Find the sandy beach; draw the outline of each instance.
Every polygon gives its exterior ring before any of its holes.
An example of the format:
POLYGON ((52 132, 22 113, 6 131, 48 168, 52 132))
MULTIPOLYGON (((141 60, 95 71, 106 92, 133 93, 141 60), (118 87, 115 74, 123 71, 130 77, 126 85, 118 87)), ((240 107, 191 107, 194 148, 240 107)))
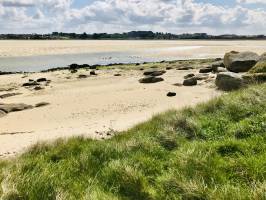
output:
POLYGON ((0 82, 1 94, 9 93, 3 90, 9 89, 13 92, 22 94, 0 100, 3 103, 24 103, 30 105, 34 105, 41 102, 47 102, 51 104, 48 106, 10 113, 0 119, 0 154, 2 157, 14 155, 23 151, 35 143, 45 141, 51 141, 60 138, 66 138, 74 136, 82 136, 100 139, 109 137, 107 133, 111 130, 117 131, 125 130, 139 123, 149 119, 154 115, 172 108, 178 109, 187 106, 194 105, 199 102, 202 102, 221 94, 212 87, 212 83, 203 83, 193 87, 181 87, 175 86, 172 84, 182 83, 184 75, 194 72, 198 72, 197 69, 186 71, 172 69, 162 76, 166 81, 153 84, 141 84, 137 81, 143 76, 143 71, 138 70, 106 69, 96 71, 98 75, 82 79, 77 78, 80 74, 85 75, 91 74, 88 70, 82 69, 74 75, 67 70, 44 73, 18 74, 1 76, 0 82), (44 87, 45 89, 37 91, 20 86, 30 79, 44 78, 52 81, 49 85, 44 87), (176 97, 169 98, 166 95, 169 91, 178 93, 176 97), (122 76, 113 76, 118 73, 122 76))

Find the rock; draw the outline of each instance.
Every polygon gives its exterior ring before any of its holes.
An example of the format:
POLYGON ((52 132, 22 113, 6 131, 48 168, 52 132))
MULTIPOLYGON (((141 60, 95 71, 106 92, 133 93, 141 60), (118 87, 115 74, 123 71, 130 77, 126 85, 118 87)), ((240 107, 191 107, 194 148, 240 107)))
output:
POLYGON ((206 68, 201 68, 199 71, 199 73, 209 73, 213 71, 212 67, 204 67, 206 68))
POLYGON ((168 97, 172 97, 176 96, 176 93, 174 92, 168 92, 167 95, 168 97))
POLYGON ((9 93, 1 95, 0 96, 1 100, 2 99, 14 96, 23 94, 21 93, 9 93))
POLYGON ((192 78, 185 79, 183 83, 184 86, 192 86, 197 85, 197 78, 196 77, 192 77, 192 78))
POLYGON ((96 76, 97 75, 95 71, 91 71, 90 74, 91 75, 96 76))
POLYGON ((145 77, 139 80, 140 83, 155 83, 159 82, 164 81, 164 79, 160 77, 148 76, 146 77, 145 77))
POLYGON ((43 107, 51 104, 46 102, 40 102, 42 103, 38 103, 34 106, 37 107, 43 107))
POLYGON ((134 64, 137 66, 138 66, 141 64, 139 63, 134 64))
POLYGON ((44 88, 40 86, 37 86, 33 89, 37 91, 39 90, 43 90, 44 88))
POLYGON ((77 77, 80 79, 83 79, 89 77, 87 75, 81 74, 77 77))
POLYGON ((213 72, 217 72, 217 69, 220 68, 225 68, 225 66, 223 62, 224 61, 218 61, 213 63, 212 63, 211 67, 213 72))
POLYGON ((142 71, 145 69, 143 68, 138 69, 141 71, 142 71))
POLYGON ((41 78, 37 79, 37 82, 46 82, 48 80, 45 78, 41 78))
POLYGON ((215 61, 220 61, 224 59, 221 58, 215 58, 215 61))
POLYGON ((203 73, 195 75, 195 78, 200 81, 203 80, 207 80, 209 78, 209 74, 207 73, 203 73))
POLYGON ((174 68, 171 67, 166 67, 166 70, 170 70, 174 68))
POLYGON ((244 86, 244 82, 241 76, 238 74, 230 72, 222 72, 217 75, 215 83, 218 88, 219 89, 225 91, 229 91, 239 89, 244 86))
POLYGON ((5 112, 6 113, 14 112, 19 111, 20 111, 33 108, 31 105, 21 104, 0 104, 0 110, 5 112))
POLYGON ((114 74, 114 76, 118 77, 119 76, 123 76, 120 74, 114 74))
POLYGON ((165 73, 167 72, 163 70, 149 69, 150 70, 146 70, 144 73, 145 76, 160 76, 164 74, 165 73))
POLYGON ((21 86, 26 87, 37 86, 41 85, 35 81, 31 81, 26 83, 25 83, 21 86))
POLYGON ((178 67, 177 70, 190 70, 194 68, 191 67, 178 67))
POLYGON ((228 70, 227 69, 222 67, 218 67, 215 72, 215 73, 228 72, 228 70))
POLYGON ((195 74, 191 73, 189 75, 188 73, 185 77, 184 75, 184 79, 186 79, 191 78, 195 76, 195 74))
POLYGON ((236 52, 229 52, 231 53, 226 53, 224 57, 224 64, 225 66, 229 71, 237 73, 242 72, 246 72, 248 71, 258 62, 259 58, 258 54, 251 52, 240 52, 242 53, 236 52))

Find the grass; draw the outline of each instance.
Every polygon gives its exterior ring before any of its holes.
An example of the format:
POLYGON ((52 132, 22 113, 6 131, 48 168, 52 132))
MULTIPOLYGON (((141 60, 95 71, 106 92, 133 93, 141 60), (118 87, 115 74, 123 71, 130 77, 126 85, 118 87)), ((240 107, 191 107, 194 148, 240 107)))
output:
POLYGON ((17 200, 81 199, 104 200, 170 200, 181 199, 190 200, 213 199, 235 199, 239 200, 254 199, 266 199, 266 84, 251 86, 247 89, 228 94, 192 108, 187 108, 180 111, 169 111, 160 115, 125 132, 118 134, 110 140, 101 141, 79 138, 74 138, 67 141, 60 140, 53 144, 38 144, 25 154, 3 166, 6 172, 10 174, 5 180, 9 186, 9 191, 2 195, 2 199, 17 200))
POLYGON ((252 74, 257 73, 266 73, 266 61, 261 61, 257 63, 257 64, 248 72, 252 74))

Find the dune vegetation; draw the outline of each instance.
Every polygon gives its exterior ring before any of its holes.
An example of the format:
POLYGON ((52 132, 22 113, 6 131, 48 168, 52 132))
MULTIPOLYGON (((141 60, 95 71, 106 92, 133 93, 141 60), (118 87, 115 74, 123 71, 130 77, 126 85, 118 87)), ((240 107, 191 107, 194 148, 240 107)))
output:
POLYGON ((152 199, 172 200, 177 199, 266 199, 266 84, 252 86, 239 91, 229 93, 205 103, 178 111, 172 110, 154 117, 149 121, 141 124, 127 131, 120 133, 108 140, 98 141, 81 138, 74 138, 66 141, 60 140, 52 144, 37 144, 27 152, 15 159, 3 162, 0 166, 0 179, 1 183, 0 192, 3 199, 19 199, 23 200, 30 199, 81 199, 118 200, 127 199, 131 200, 152 199))
POLYGON ((248 72, 253 73, 266 73, 266 61, 262 61, 260 62, 259 62, 248 72))

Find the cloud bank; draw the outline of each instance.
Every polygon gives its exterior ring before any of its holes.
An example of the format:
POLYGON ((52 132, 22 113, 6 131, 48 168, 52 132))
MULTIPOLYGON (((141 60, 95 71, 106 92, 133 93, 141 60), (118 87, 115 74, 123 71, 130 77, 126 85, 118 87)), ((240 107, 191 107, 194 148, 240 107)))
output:
POLYGON ((82 7, 75 7, 75 0, 0 0, 0 24, 2 33, 46 33, 54 31, 73 32, 106 32, 110 33, 117 32, 122 32, 134 30, 147 30, 176 33, 191 32, 206 32, 212 34, 222 34, 226 33, 245 34, 266 34, 266 7, 260 5, 266 5, 266 0, 236 0, 232 7, 228 4, 220 5, 215 4, 210 1, 206 3, 194 0, 95 0, 82 7))

